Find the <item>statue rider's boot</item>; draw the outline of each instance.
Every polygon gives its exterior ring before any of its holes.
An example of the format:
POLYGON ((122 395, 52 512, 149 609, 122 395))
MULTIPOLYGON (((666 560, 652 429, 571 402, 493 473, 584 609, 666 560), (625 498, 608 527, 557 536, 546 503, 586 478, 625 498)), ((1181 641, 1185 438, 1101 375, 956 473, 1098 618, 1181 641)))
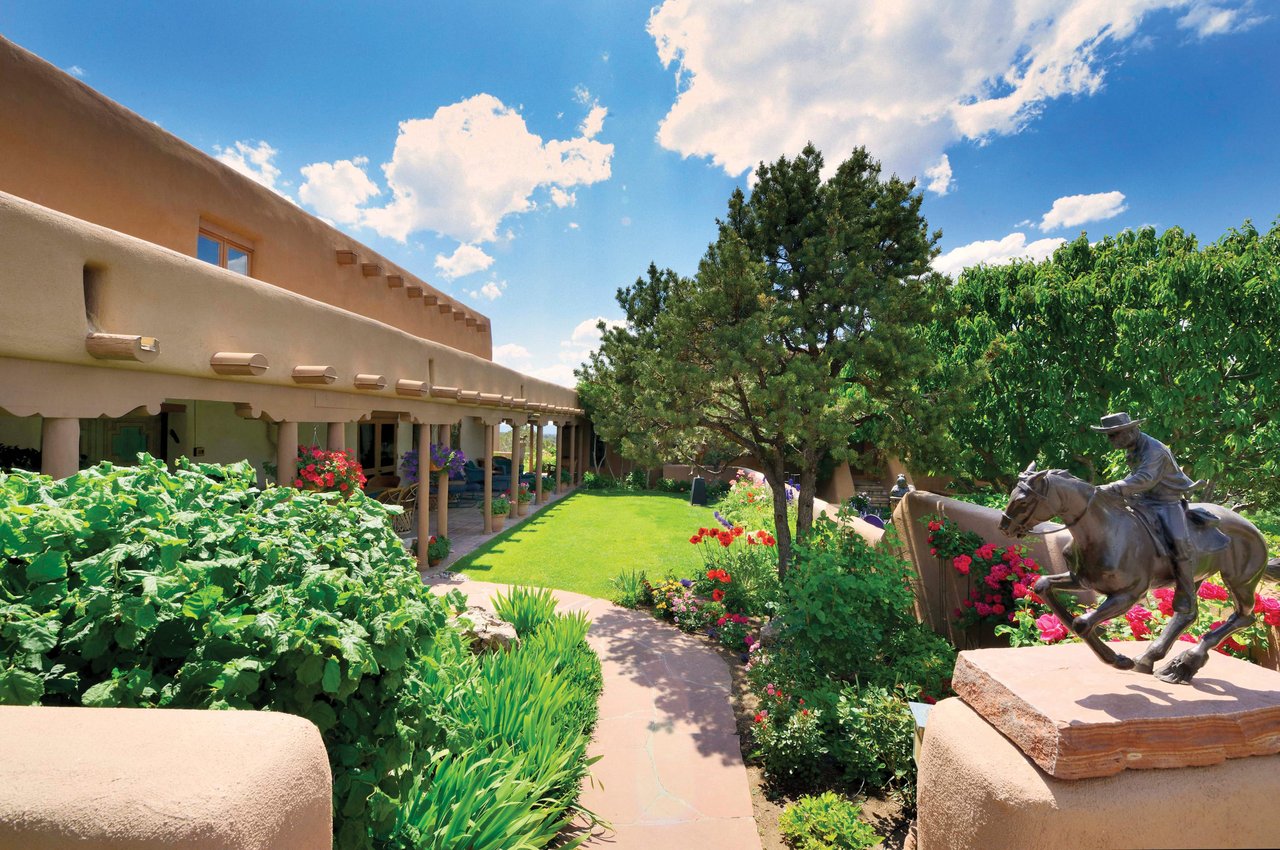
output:
POLYGON ((1173 609, 1175 614, 1194 616, 1198 607, 1197 600, 1197 589, 1195 581, 1195 562, 1187 542, 1180 541, 1173 546, 1172 561, 1175 585, 1175 594, 1173 602, 1173 609))

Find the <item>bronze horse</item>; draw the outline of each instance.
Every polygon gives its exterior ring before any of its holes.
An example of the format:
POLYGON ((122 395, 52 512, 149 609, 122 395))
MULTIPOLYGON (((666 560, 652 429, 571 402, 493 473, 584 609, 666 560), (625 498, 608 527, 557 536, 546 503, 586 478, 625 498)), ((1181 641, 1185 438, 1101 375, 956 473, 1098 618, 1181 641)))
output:
MULTIPOLYGON (((1196 601, 1193 597, 1190 613, 1175 613, 1156 640, 1136 661, 1116 652, 1095 634, 1100 625, 1124 613, 1144 598, 1150 588, 1173 585, 1171 565, 1146 527, 1120 496, 1101 489, 1062 470, 1036 471, 1034 462, 1020 475, 1000 523, 1001 532, 1021 539, 1036 524, 1055 516, 1062 519, 1073 538, 1063 550, 1070 571, 1040 578, 1033 589, 1104 662, 1118 668, 1149 672, 1166 656, 1175 640, 1196 620, 1196 601), (1092 590, 1106 597, 1094 610, 1074 619, 1052 590, 1075 592, 1092 590)), ((1233 601, 1234 611, 1224 623, 1206 633, 1199 643, 1162 667, 1155 675, 1165 682, 1187 684, 1206 662, 1210 651, 1233 633, 1253 623, 1256 588, 1265 573, 1280 578, 1280 559, 1268 564, 1265 539, 1249 521, 1229 509, 1213 504, 1196 504, 1211 526, 1216 524, 1228 542, 1221 548, 1197 556, 1195 575, 1197 585, 1207 577, 1219 573, 1233 601)), ((1213 528, 1204 528, 1200 534, 1212 534, 1213 528)))

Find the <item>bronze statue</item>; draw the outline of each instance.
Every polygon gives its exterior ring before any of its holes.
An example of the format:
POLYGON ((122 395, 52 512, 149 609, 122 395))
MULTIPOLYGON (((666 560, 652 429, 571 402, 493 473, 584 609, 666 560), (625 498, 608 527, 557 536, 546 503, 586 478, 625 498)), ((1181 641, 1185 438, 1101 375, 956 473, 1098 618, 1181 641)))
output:
POLYGON ((1265 539, 1249 521, 1223 506, 1208 504, 1187 505, 1183 496, 1197 485, 1181 472, 1169 448, 1138 430, 1139 423, 1122 413, 1104 417, 1100 428, 1117 448, 1126 448, 1131 474, 1123 480, 1096 487, 1062 470, 1036 470, 1034 461, 1019 477, 1001 521, 1002 532, 1020 538, 1038 523, 1055 516, 1062 518, 1073 539, 1063 550, 1070 571, 1040 578, 1033 589, 1106 664, 1149 673, 1196 618, 1198 582, 1218 572, 1230 595, 1235 609, 1225 622, 1205 634, 1199 643, 1162 667, 1155 675, 1165 682, 1186 683, 1206 664, 1208 653, 1234 632, 1253 624, 1256 587, 1266 573, 1280 579, 1280 559, 1268 565, 1265 539), (1136 661, 1115 652, 1094 633, 1099 625, 1124 613, 1144 598, 1150 588, 1175 584, 1174 614, 1159 636, 1136 661), (1094 610, 1074 619, 1052 590, 1074 592, 1092 590, 1106 597, 1094 610))

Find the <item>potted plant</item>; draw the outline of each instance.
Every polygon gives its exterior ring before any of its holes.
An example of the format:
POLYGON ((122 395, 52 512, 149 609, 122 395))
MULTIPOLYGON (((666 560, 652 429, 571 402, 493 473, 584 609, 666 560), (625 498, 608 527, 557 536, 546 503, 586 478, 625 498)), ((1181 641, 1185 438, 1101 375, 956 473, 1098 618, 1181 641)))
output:
POLYGON ((496 532, 502 530, 507 516, 511 510, 511 502, 508 493, 504 493, 493 497, 491 501, 491 507, 490 511, 493 523, 493 530, 496 532))
POLYGON ((447 558, 451 551, 451 541, 446 537, 433 535, 429 537, 427 547, 427 555, 428 565, 433 567, 438 565, 447 558))
POLYGON ((520 482, 517 494, 518 504, 523 512, 532 500, 533 494, 530 489, 528 482, 520 482))
POLYGON ((299 446, 296 464, 296 473, 293 483, 294 488, 323 492, 337 491, 346 499, 366 484, 366 478, 360 465, 351 450, 341 451, 328 451, 314 446, 299 446))

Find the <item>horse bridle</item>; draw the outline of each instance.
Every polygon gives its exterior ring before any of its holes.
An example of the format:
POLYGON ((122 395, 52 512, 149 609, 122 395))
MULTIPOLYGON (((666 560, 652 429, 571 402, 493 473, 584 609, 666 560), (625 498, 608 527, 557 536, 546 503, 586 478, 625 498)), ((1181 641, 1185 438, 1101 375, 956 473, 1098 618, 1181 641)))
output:
MULTIPOLYGON (((1016 520, 1003 511, 1001 516, 1011 524, 1007 533, 1016 537, 1029 531, 1024 526, 1046 495, 1038 491, 1024 481, 1019 480, 1014 491, 1025 493, 1035 497, 1035 501, 1030 502, 1030 507, 1025 513, 1025 520, 1016 520)), ((1098 493, 1096 486, 1092 491, 1081 513, 1074 519, 1062 524, 1060 530, 1066 530, 1071 528, 1081 521, 1088 513, 1098 493)))

